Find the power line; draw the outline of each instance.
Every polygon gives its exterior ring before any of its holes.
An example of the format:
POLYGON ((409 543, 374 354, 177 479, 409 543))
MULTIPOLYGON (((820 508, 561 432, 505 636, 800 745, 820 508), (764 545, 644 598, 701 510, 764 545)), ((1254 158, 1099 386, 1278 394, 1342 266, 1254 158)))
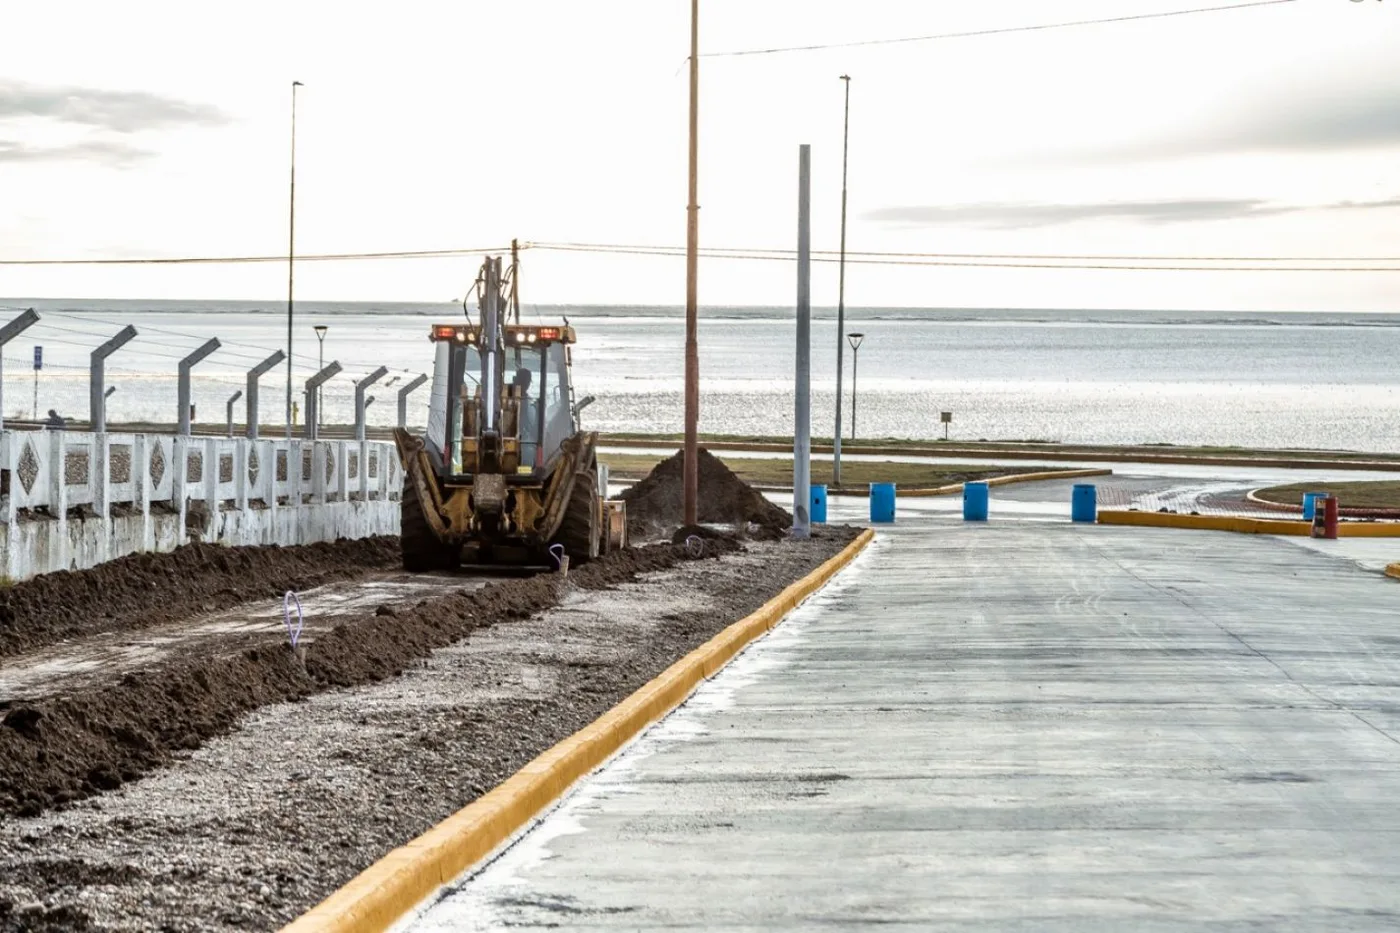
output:
MULTIPOLYGON (((848 249, 845 255, 888 258, 973 259, 1006 260, 1012 259, 1176 262, 1338 262, 1369 263, 1400 262, 1400 257, 1356 256, 1214 256, 1178 255, 999 253, 865 251, 848 249)), ((550 243, 531 242, 530 247, 541 250, 574 249, 657 251, 666 254, 682 251, 683 247, 645 244, 581 243, 576 242, 550 243)), ((796 257, 796 250, 779 248, 725 247, 700 247, 701 252, 714 251, 736 254, 755 254, 796 257)), ((814 249, 812 255, 839 256, 839 251, 814 249)))
MULTIPOLYGON (((1400 272, 1400 266, 1353 267, 1349 266, 1319 266, 1163 265, 1011 262, 1007 261, 972 262, 933 259, 852 257, 848 253, 846 262, 875 265, 1004 269, 1009 268, 1063 270, 1204 272, 1400 272)), ((674 258, 685 256, 684 251, 674 248, 644 248, 575 246, 534 244, 534 248, 568 252, 622 254, 674 258)), ((711 259, 756 260, 791 262, 795 260, 794 255, 753 253, 701 249, 700 256, 711 259)), ((829 254, 811 257, 815 262, 838 262, 837 258, 829 254)))
MULTIPOLYGON (((173 257, 147 257, 111 259, 0 259, 0 266, 115 266, 138 265, 186 265, 286 263, 288 256, 275 256, 173 257)), ((486 248, 318 254, 296 255, 296 262, 317 262, 457 258, 488 253, 503 253, 509 251, 509 245, 486 248)))
POLYGON ((1141 20, 1167 18, 1194 14, 1226 11, 1296 2, 1296 0, 1255 0, 1253 2, 1143 14, 1013 27, 1007 27, 907 37, 865 40, 798 46, 777 47, 702 53, 700 58, 741 57, 784 53, 912 43, 930 41, 1049 30, 1141 20))

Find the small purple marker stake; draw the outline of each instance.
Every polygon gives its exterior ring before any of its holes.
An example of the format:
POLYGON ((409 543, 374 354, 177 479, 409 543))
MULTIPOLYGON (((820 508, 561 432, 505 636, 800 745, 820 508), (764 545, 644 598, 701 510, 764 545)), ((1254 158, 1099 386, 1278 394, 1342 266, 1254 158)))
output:
POLYGON ((284 622, 288 635, 290 644, 293 649, 297 648, 298 642, 304 626, 304 617, 302 607, 297 594, 289 589, 284 596, 284 622), (294 602, 298 618, 294 627, 290 619, 291 607, 294 602))

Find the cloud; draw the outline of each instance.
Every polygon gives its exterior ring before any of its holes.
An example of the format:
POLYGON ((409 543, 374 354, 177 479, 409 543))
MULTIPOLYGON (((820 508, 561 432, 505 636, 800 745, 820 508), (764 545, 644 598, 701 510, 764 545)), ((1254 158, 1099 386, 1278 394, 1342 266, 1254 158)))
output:
POLYGON ((228 116, 216 107, 143 91, 121 91, 76 87, 41 86, 10 80, 0 80, 0 119, 39 118, 122 133, 187 126, 217 126, 229 122, 228 116))
POLYGON ((95 138, 67 144, 46 146, 27 144, 19 140, 0 139, 0 163, 72 161, 94 162, 110 166, 125 166, 148 157, 153 154, 123 141, 95 138))
POLYGON ((1152 224, 1221 220, 1247 219, 1303 211, 1340 209, 1353 210, 1400 207, 1400 197, 1377 201, 1345 201, 1315 205, 1284 205, 1257 199, 1191 199, 1063 204, 994 203, 940 206, 898 206, 879 209, 866 213, 865 219, 894 226, 935 226, 946 225, 977 226, 1004 229, 1041 227, 1099 220, 1114 220, 1152 224))

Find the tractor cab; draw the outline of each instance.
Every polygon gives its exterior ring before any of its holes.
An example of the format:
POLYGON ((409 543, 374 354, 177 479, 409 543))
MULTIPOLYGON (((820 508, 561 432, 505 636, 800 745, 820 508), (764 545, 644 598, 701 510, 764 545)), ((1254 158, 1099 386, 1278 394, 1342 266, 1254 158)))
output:
POLYGON ((483 368, 480 328, 464 324, 434 324, 429 331, 435 350, 426 447, 443 479, 467 478, 478 473, 500 473, 534 482, 552 471, 564 441, 578 432, 573 404, 570 347, 576 340, 572 326, 504 325, 498 373, 490 363, 483 368), (499 406, 492 396, 499 392, 499 406), (499 423, 489 423, 493 414, 499 423))

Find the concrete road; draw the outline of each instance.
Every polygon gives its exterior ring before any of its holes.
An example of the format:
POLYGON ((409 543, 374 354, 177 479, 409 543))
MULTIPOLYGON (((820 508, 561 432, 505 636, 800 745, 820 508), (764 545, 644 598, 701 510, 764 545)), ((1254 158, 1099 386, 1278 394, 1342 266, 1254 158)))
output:
POLYGON ((988 931, 1385 930, 1400 928, 1400 585, 1336 557, 1272 538, 1015 520, 974 527, 925 511, 908 514, 832 585, 598 774, 489 867, 454 887, 410 928, 417 933, 486 929, 731 930, 879 928, 988 931))

